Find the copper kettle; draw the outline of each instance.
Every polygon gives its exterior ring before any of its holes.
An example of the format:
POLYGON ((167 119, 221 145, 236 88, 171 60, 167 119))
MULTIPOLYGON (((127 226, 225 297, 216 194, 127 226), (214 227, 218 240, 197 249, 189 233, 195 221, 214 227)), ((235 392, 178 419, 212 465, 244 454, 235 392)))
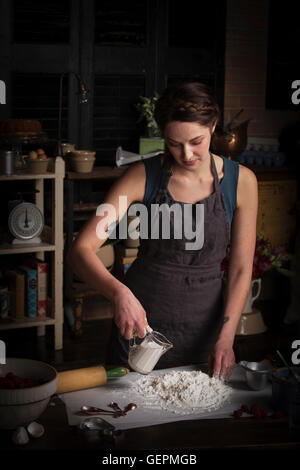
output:
POLYGON ((238 125, 232 128, 232 123, 236 120, 243 110, 243 108, 230 122, 224 129, 220 131, 216 131, 212 139, 212 149, 214 153, 220 154, 228 158, 234 159, 242 153, 246 149, 247 143, 247 135, 248 125, 251 119, 247 119, 238 125))

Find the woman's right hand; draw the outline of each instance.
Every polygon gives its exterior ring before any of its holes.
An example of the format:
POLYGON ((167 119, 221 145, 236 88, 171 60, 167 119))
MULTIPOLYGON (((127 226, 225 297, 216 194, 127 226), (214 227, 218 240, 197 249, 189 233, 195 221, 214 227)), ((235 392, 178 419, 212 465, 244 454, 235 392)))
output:
POLYGON ((122 290, 118 291, 113 300, 114 310, 114 319, 115 323, 120 330, 121 335, 130 340, 133 336, 133 331, 136 330, 136 334, 142 339, 145 335, 145 329, 148 324, 145 311, 141 304, 131 291, 127 286, 123 286, 122 290))

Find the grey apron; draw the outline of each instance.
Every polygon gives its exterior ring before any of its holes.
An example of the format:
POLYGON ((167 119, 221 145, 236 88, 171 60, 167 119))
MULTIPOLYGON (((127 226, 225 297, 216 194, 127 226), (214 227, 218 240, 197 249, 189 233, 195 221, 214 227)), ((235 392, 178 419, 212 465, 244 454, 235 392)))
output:
MULTIPOLYGON (((185 244, 192 240, 172 238, 174 218, 171 218, 171 239, 141 239, 138 257, 127 271, 124 284, 127 285, 145 309, 148 322, 152 329, 160 332, 172 342, 174 347, 161 357, 155 368, 163 368, 178 365, 207 362, 210 351, 217 339, 223 323, 223 307, 221 263, 225 256, 229 237, 229 225, 223 195, 220 190, 218 178, 213 156, 211 154, 211 167, 214 178, 214 192, 206 198, 192 205, 194 210, 196 204, 204 204, 204 242, 202 248, 197 250, 186 250, 185 244)), ((116 365, 120 364, 128 366, 128 349, 129 341, 122 336, 114 322, 107 352, 106 363, 116 365)), ((182 205, 182 214, 185 203, 174 200, 168 190, 169 173, 162 169, 160 185, 156 198, 152 203, 173 205, 175 203, 182 205)), ((193 228, 195 228, 195 209, 194 211, 193 228)))

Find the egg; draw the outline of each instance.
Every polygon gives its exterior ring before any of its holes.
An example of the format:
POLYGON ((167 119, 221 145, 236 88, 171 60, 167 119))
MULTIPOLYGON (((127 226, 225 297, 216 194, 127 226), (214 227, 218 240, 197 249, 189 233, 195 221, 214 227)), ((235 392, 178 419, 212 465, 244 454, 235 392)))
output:
POLYGON ((37 153, 38 155, 43 154, 45 153, 44 149, 39 148, 38 150, 37 148, 37 153))
POLYGON ((21 426, 14 430, 14 431, 12 435, 12 440, 15 444, 19 445, 23 445, 28 443, 29 441, 29 436, 25 428, 21 426))
POLYGON ((29 154, 28 153, 30 159, 37 159, 38 155, 36 151, 30 151, 29 154))
POLYGON ((28 434, 32 437, 34 438, 38 438, 42 436, 44 433, 44 426, 36 422, 31 422, 27 427, 28 434))

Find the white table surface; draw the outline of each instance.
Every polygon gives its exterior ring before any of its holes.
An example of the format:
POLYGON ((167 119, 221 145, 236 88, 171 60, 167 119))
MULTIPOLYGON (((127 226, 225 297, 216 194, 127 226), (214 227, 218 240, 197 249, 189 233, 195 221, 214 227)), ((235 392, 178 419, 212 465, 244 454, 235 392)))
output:
MULTIPOLYGON (((240 408, 242 404, 246 404, 250 408, 253 403, 258 403, 261 408, 266 409, 272 412, 272 406, 271 402, 272 394, 272 389, 270 381, 265 389, 258 391, 253 391, 249 389, 245 380, 245 374, 244 370, 240 365, 236 365, 229 381, 228 385, 232 387, 233 391, 228 402, 225 402, 219 409, 208 412, 206 411, 183 415, 160 409, 153 409, 142 407, 142 401, 138 394, 130 389, 132 383, 142 376, 135 372, 131 372, 125 376, 118 378, 110 378, 105 385, 94 388, 61 394, 58 396, 62 399, 66 406, 69 425, 79 425, 81 421, 90 417, 80 415, 80 408, 84 405, 88 405, 106 409, 111 409, 107 406, 111 401, 117 402, 122 409, 129 403, 133 402, 138 405, 137 409, 131 411, 125 416, 118 418, 114 418, 108 415, 97 415, 116 427, 118 429, 123 430, 172 422, 186 420, 212 419, 223 418, 231 418, 234 410, 240 408)), ((191 365, 168 369, 156 370, 151 373, 152 376, 156 376, 176 370, 181 371, 201 370, 196 366, 191 365)), ((246 413, 242 416, 249 416, 246 413)))

